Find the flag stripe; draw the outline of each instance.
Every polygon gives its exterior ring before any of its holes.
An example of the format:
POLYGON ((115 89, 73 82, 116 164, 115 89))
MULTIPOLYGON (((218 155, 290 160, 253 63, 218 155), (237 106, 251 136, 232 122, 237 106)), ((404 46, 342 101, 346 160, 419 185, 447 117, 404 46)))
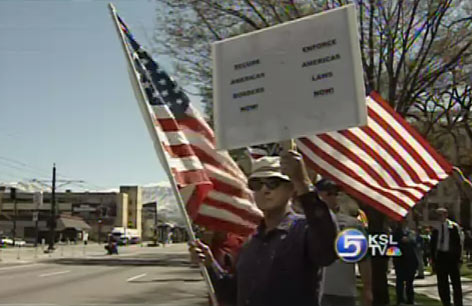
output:
MULTIPOLYGON (((399 163, 401 168, 407 173, 404 179, 409 180, 416 182, 420 182, 421 180, 412 167, 404 157, 406 155, 397 152, 384 137, 387 134, 383 133, 382 135, 381 131, 378 131, 378 127, 373 123, 368 122, 371 124, 372 128, 367 129, 363 130, 374 140, 376 144, 384 149, 387 153, 389 155, 399 163)), ((425 184, 427 188, 432 187, 426 183, 425 184)), ((390 141, 393 139, 389 139, 390 141)))
POLYGON ((192 156, 181 158, 173 158, 167 154, 166 154, 169 161, 170 167, 176 170, 177 171, 184 172, 189 170, 204 170, 203 166, 201 164, 196 156, 192 156))
POLYGON ((354 154, 358 155, 362 152, 366 153, 370 158, 367 163, 377 164, 375 167, 381 176, 390 183, 386 185, 396 185, 395 189, 403 189, 407 190, 411 193, 418 197, 421 197, 423 189, 419 187, 415 186, 408 186, 405 181, 402 180, 401 176, 397 172, 384 158, 385 154, 381 155, 371 147, 366 144, 366 142, 370 142, 369 140, 363 142, 360 138, 350 131, 346 130, 339 133, 358 147, 355 150, 354 154), (390 181, 393 179, 394 183, 390 181))
POLYGON ((346 158, 348 165, 351 169, 356 169, 358 174, 363 177, 368 178, 375 181, 375 183, 382 187, 387 186, 387 182, 370 166, 374 163, 370 164, 370 165, 360 158, 359 154, 354 154, 345 146, 341 143, 335 140, 335 135, 331 136, 327 134, 317 136, 318 138, 330 145, 333 149, 338 151, 342 155, 346 158))
POLYGON ((351 194, 362 200, 367 200, 366 202, 379 209, 382 205, 382 211, 385 212, 392 216, 406 212, 406 210, 401 206, 394 203, 389 199, 384 197, 380 194, 376 193, 375 190, 370 191, 367 186, 361 184, 348 174, 338 170, 329 163, 320 158, 313 150, 305 145, 312 145, 311 141, 307 138, 298 140, 297 144, 303 155, 307 160, 307 164, 311 166, 319 173, 327 177, 330 177, 351 194))
MULTIPOLYGON (((382 106, 384 110, 390 114, 392 122, 396 122, 400 123, 405 130, 405 135, 408 135, 415 140, 414 141, 418 143, 418 147, 422 147, 424 152, 421 152, 423 156, 431 156, 431 159, 427 162, 433 164, 439 163, 439 167, 435 166, 434 169, 441 168, 447 173, 450 173, 452 170, 452 165, 448 162, 435 150, 431 146, 425 139, 396 112, 392 109, 388 103, 376 92, 373 92, 369 95, 382 106)), ((446 177, 441 177, 442 180, 446 177)))
POLYGON ((258 208, 253 204, 252 198, 248 199, 244 197, 229 196, 229 195, 223 193, 216 190, 212 190, 212 192, 208 194, 208 198, 219 201, 224 202, 237 208, 241 209, 245 211, 250 212, 260 220, 262 219, 262 214, 258 208))
POLYGON ((188 117, 184 119, 179 119, 177 120, 180 126, 187 128, 201 134, 203 136, 209 141, 213 144, 215 143, 214 133, 204 124, 203 125, 201 121, 191 117, 188 117))
POLYGON ((357 184, 361 184, 370 188, 372 192, 379 194, 383 197, 387 198, 390 202, 395 203, 398 205, 403 206, 407 208, 409 207, 407 203, 411 203, 411 199, 405 198, 407 199, 406 203, 402 202, 398 197, 368 182, 363 178, 367 175, 360 175, 359 171, 355 171, 350 167, 341 162, 337 159, 333 157, 333 152, 327 152, 320 148, 321 142, 317 141, 316 144, 313 142, 305 143, 319 158, 319 160, 330 165, 331 171, 335 171, 339 173, 347 174, 347 177, 349 177, 351 182, 355 181, 357 184))
POLYGON ((180 129, 177 122, 175 120, 171 119, 164 119, 158 118, 159 125, 162 127, 163 131, 169 132, 172 131, 179 131, 180 129))
POLYGON ((177 170, 174 168, 172 168, 172 173, 176 181, 182 187, 186 187, 184 186, 195 184, 195 182, 203 181, 204 179, 208 181, 204 184, 209 184, 210 182, 206 175, 206 172, 202 170, 193 170, 181 171, 177 170))
POLYGON ((234 221, 235 224, 246 227, 255 227, 254 223, 249 221, 234 213, 226 209, 222 209, 209 204, 205 201, 201 206, 199 210, 199 215, 203 215, 215 217, 218 217, 223 220, 230 221, 234 221))
POLYGON ((181 144, 179 145, 174 145, 172 146, 164 145, 165 150, 174 158, 181 158, 194 156, 195 154, 192 147, 188 144, 181 144))
MULTIPOLYGON (((373 168, 376 162, 372 160, 370 164, 366 162, 359 157, 361 156, 360 152, 350 151, 346 146, 339 142, 331 138, 337 137, 333 134, 325 134, 323 135, 319 135, 318 137, 331 146, 332 150, 338 150, 337 154, 341 154, 342 158, 347 161, 345 163, 347 167, 351 169, 355 169, 357 174, 364 178, 372 184, 379 187, 379 189, 392 194, 398 196, 402 197, 405 190, 399 190, 395 188, 389 188, 387 183, 373 168), (352 154, 355 152, 356 154, 352 154)), ((412 194, 408 191, 406 191, 408 197, 415 198, 416 201, 422 198, 412 194)), ((345 140, 344 143, 348 145, 350 144, 349 140, 345 140)), ((324 144, 320 140, 319 145, 324 144)))
POLYGON ((228 176, 227 174, 228 173, 223 170, 208 164, 206 164, 206 170, 208 174, 211 179, 216 179, 224 183, 232 186, 235 188, 241 189, 247 196, 247 198, 251 198, 252 200, 252 191, 247 188, 247 185, 245 181, 240 179, 240 178, 232 176, 228 176))
POLYGON ((367 146, 371 147, 376 152, 385 160, 385 162, 391 165, 394 171, 407 186, 415 187, 421 192, 427 191, 430 187, 422 183, 417 183, 413 181, 407 171, 400 162, 405 162, 399 159, 394 155, 392 155, 381 145, 384 144, 378 134, 372 133, 371 129, 363 127, 359 129, 351 129, 348 131, 357 137, 362 141, 365 142, 367 146))
POLYGON ((341 185, 345 191, 362 201, 398 220, 405 216, 412 207, 434 186, 441 180, 447 177, 452 172, 452 166, 448 163, 403 119, 384 101, 379 98, 378 94, 374 93, 366 99, 368 110, 367 126, 336 132, 296 140, 308 165, 314 168, 318 173, 330 177, 341 185))
POLYGON ((229 202, 221 201, 214 199, 210 196, 205 200, 205 204, 213 207, 222 209, 230 212, 241 217, 246 220, 249 221, 253 222, 255 224, 261 219, 257 217, 252 213, 246 210, 242 209, 239 208, 234 205, 230 205, 229 202))
POLYGON ((415 165, 417 162, 418 166, 414 167, 414 168, 417 173, 419 177, 423 177, 427 176, 431 177, 435 179, 439 179, 434 171, 430 168, 419 154, 407 143, 403 137, 401 137, 399 133, 393 128, 374 111, 373 112, 372 107, 369 111, 369 116, 375 120, 379 125, 383 127, 384 130, 388 130, 389 133, 399 144, 407 153, 413 160, 408 163, 415 165))

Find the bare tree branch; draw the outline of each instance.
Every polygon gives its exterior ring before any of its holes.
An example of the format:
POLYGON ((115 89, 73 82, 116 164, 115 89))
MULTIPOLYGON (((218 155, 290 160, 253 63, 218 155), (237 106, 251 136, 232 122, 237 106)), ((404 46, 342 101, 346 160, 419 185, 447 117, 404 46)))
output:
POLYGON ((245 1, 248 5, 257 15, 265 25, 267 27, 271 26, 270 25, 269 23, 261 13, 254 5, 251 0, 245 0, 245 1))

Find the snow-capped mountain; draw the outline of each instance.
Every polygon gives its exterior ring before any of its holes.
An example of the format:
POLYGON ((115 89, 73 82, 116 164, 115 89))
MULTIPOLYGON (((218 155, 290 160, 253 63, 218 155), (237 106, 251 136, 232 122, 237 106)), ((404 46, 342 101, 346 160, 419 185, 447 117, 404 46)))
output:
MULTIPOLYGON (((158 215, 169 222, 180 225, 184 225, 184 222, 177 204, 171 187, 168 182, 158 182, 160 183, 149 184, 141 186, 142 198, 142 203, 147 204, 157 202, 158 215)), ((12 182, 8 183, 4 182, 0 182, 0 186, 6 187, 7 189, 12 188, 16 188, 18 192, 22 192, 31 193, 39 191, 50 192, 50 187, 42 185, 37 182, 12 182)), ((118 193, 120 188, 111 188, 113 189, 88 191, 88 192, 107 193, 118 193)), ((62 190, 58 191, 62 193, 62 190)))
POLYGON ((168 182, 164 182, 160 183, 147 185, 141 187, 142 199, 142 203, 145 204, 157 202, 157 212, 159 216, 163 217, 168 221, 182 226, 184 222, 179 209, 172 190, 168 182))

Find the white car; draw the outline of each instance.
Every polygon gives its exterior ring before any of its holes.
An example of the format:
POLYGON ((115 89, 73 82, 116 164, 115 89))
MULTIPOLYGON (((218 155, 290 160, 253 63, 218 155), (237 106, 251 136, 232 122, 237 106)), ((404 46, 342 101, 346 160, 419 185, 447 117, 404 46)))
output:
POLYGON ((21 247, 26 245, 26 242, 24 240, 17 238, 16 238, 14 242, 15 247, 16 246, 20 246, 21 247))

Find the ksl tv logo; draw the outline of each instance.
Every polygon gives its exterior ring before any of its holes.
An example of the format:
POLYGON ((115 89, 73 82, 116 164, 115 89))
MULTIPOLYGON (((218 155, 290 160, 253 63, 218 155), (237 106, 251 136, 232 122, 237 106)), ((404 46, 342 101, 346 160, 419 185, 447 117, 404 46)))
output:
POLYGON ((364 258, 370 248, 371 256, 381 256, 396 257, 402 255, 400 250, 397 246, 397 242, 393 241, 393 236, 386 234, 380 234, 366 235, 360 230, 352 228, 347 228, 338 234, 335 244, 335 249, 339 258, 345 262, 352 263, 358 262, 364 258))

